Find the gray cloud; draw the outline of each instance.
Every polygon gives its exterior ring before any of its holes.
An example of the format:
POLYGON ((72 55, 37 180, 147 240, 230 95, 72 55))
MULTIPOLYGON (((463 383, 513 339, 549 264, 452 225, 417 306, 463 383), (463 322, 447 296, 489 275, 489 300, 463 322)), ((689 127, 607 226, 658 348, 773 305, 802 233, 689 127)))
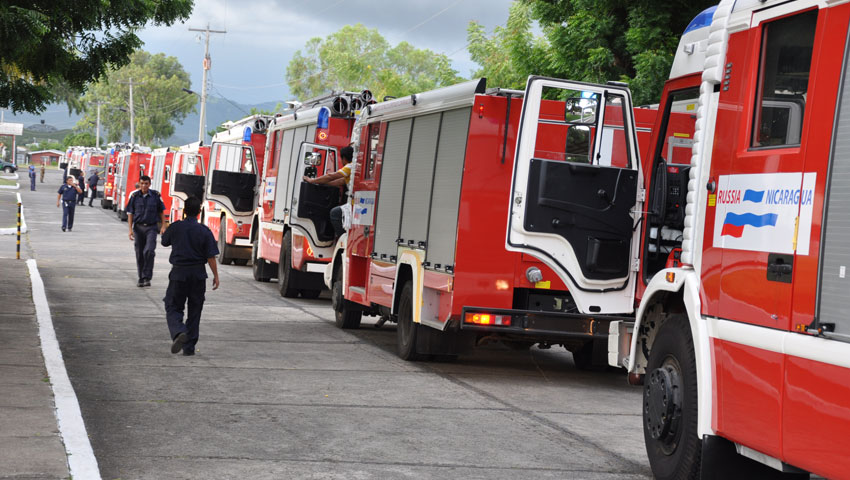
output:
POLYGON ((489 29, 505 23, 511 0, 434 0, 430 1, 380 0, 278 0, 262 3, 227 0, 197 0, 192 16, 186 24, 146 29, 140 35, 148 50, 176 56, 191 74, 195 88, 200 88, 202 44, 195 41, 196 34, 188 31, 189 27, 202 27, 208 23, 212 29, 227 29, 227 35, 215 35, 211 42, 213 92, 244 103, 289 99, 285 85, 263 88, 258 87, 283 83, 286 66, 294 52, 302 47, 309 38, 316 36, 324 37, 345 25, 359 23, 375 28, 393 44, 405 40, 416 46, 451 55, 454 67, 466 77, 475 66, 465 49, 467 23, 475 19, 489 29))

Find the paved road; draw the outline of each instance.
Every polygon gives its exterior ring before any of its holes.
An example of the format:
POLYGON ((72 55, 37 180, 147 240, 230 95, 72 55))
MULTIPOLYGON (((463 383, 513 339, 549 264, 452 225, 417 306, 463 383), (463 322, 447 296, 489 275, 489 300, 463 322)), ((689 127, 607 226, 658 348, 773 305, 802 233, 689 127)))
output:
POLYGON ((642 442, 639 389, 627 386, 623 374, 579 372, 564 349, 515 352, 498 345, 483 347, 453 363, 407 363, 395 357, 395 326, 374 329, 368 321, 358 332, 337 330, 328 300, 286 300, 277 295, 275 284, 254 283, 249 267, 223 266, 221 290, 207 293, 198 354, 193 359, 171 354, 162 301, 166 283, 168 249, 159 247, 152 289, 137 288, 132 244, 126 237, 127 226, 110 211, 79 206, 73 233, 60 232, 61 211, 54 206, 60 175, 51 171, 37 193, 23 192, 30 232, 24 247, 28 256, 38 259, 59 340, 103 478, 365 478, 507 478, 644 478, 650 474, 642 442))

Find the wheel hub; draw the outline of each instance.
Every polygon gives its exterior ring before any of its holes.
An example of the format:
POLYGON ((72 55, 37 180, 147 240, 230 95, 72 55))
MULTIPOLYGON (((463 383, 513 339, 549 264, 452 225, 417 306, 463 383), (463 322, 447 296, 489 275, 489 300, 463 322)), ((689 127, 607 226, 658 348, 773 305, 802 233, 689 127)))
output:
POLYGON ((651 372, 644 390, 644 419, 646 427, 652 438, 670 446, 675 450, 675 445, 682 408, 682 394, 681 376, 674 365, 663 365, 651 372))

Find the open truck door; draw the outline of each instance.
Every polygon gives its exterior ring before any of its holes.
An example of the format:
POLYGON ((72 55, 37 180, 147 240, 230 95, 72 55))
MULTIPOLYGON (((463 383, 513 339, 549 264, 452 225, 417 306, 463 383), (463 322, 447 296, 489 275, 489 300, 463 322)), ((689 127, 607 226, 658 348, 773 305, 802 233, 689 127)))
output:
POLYGON ((253 147, 249 145, 222 143, 213 143, 210 150, 210 164, 206 180, 206 199, 219 205, 233 216, 251 216, 257 203, 258 181, 257 165, 253 147))
POLYGON ((184 202, 190 197, 195 197, 202 201, 204 195, 206 174, 204 165, 204 160, 199 153, 191 152, 179 152, 175 154, 175 159, 173 168, 174 174, 171 189, 171 196, 179 199, 184 202))
POLYGON ((580 311, 589 314, 620 314, 633 312, 639 238, 635 227, 640 218, 642 184, 631 97, 629 89, 620 84, 596 85, 531 76, 527 84, 516 148, 506 248, 532 255, 550 266, 567 285, 580 311))
POLYGON ((298 229, 309 238, 311 244, 321 247, 326 247, 331 245, 335 237, 334 231, 330 221, 330 210, 341 204, 340 186, 314 184, 304 181, 303 177, 314 178, 323 174, 317 170, 322 165, 325 174, 334 172, 338 165, 338 152, 336 148, 307 142, 302 142, 297 159, 302 168, 295 167, 299 174, 294 176, 292 206, 290 216, 290 225, 298 229))

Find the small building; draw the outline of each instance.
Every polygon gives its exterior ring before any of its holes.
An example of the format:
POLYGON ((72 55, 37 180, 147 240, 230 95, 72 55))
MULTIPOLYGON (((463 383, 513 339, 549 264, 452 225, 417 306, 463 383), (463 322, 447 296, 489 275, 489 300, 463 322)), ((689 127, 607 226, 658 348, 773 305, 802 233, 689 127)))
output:
POLYGON ((64 152, 56 150, 41 150, 39 151, 35 151, 30 154, 30 164, 38 166, 42 165, 59 164, 61 159, 64 157, 64 152))

